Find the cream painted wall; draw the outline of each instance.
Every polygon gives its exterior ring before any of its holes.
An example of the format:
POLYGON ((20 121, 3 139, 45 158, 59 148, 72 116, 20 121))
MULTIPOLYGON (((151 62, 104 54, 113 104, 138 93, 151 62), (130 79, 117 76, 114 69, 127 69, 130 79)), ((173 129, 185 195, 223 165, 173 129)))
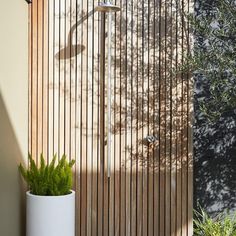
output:
POLYGON ((19 175, 17 165, 21 162, 25 162, 27 155, 27 137, 28 115, 27 111, 28 99, 27 89, 28 83, 28 4, 23 0, 1 0, 0 15, 0 28, 1 32, 0 37, 0 236, 25 236, 24 227, 24 191, 22 187, 22 182, 19 175))

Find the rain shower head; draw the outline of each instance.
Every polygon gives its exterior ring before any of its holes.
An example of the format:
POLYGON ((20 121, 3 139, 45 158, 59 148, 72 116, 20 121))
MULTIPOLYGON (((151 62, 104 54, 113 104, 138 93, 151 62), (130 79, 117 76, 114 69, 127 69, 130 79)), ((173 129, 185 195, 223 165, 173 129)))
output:
POLYGON ((119 6, 114 5, 109 2, 103 2, 105 3, 100 2, 99 4, 95 9, 100 12, 116 12, 121 10, 119 6))

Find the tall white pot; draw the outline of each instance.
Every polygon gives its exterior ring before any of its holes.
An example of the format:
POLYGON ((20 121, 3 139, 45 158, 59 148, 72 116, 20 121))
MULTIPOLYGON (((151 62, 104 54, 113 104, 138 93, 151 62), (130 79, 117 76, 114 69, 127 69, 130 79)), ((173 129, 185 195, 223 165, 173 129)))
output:
POLYGON ((70 194, 61 196, 40 196, 31 194, 28 190, 27 194, 26 192, 27 204, 26 216, 27 220, 27 236, 75 236, 75 192, 72 190, 70 194))

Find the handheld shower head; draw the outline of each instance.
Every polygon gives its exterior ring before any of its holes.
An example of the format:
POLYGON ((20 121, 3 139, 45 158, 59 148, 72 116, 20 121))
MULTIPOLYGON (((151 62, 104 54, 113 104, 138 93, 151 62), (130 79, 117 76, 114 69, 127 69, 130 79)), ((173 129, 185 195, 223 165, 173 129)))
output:
POLYGON ((105 3, 100 2, 99 4, 95 9, 96 11, 103 12, 116 12, 121 10, 119 6, 114 5, 109 2, 103 2, 105 3))

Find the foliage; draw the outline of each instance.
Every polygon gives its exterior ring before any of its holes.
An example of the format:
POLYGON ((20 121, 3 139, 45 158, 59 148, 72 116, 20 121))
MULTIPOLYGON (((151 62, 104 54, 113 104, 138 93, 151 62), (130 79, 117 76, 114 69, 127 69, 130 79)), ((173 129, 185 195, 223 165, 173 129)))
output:
POLYGON ((27 171, 20 163, 19 170, 20 172, 27 183, 32 194, 46 196, 53 196, 64 195, 69 194, 72 187, 72 177, 73 179, 72 171, 72 167, 76 161, 73 160, 69 162, 66 160, 66 156, 64 154, 57 164, 56 166, 55 164, 57 156, 55 154, 50 164, 46 164, 43 156, 41 153, 40 160, 40 167, 37 166, 31 155, 29 155, 29 167, 27 171))
POLYGON ((236 216, 232 217, 227 214, 222 214, 217 217, 213 219, 206 213, 201 209, 201 211, 199 212, 195 212, 194 229, 194 235, 197 236, 236 236, 236 216))
POLYGON ((201 6, 199 6, 200 2, 197 3, 196 10, 197 14, 190 16, 190 20, 195 38, 195 41, 192 54, 187 60, 187 64, 197 77, 201 76, 203 88, 209 96, 202 98, 200 106, 202 110, 210 119, 219 118, 224 113, 236 108, 236 27, 236 1, 232 0, 216 0, 212 2, 207 1, 203 2, 201 6))

